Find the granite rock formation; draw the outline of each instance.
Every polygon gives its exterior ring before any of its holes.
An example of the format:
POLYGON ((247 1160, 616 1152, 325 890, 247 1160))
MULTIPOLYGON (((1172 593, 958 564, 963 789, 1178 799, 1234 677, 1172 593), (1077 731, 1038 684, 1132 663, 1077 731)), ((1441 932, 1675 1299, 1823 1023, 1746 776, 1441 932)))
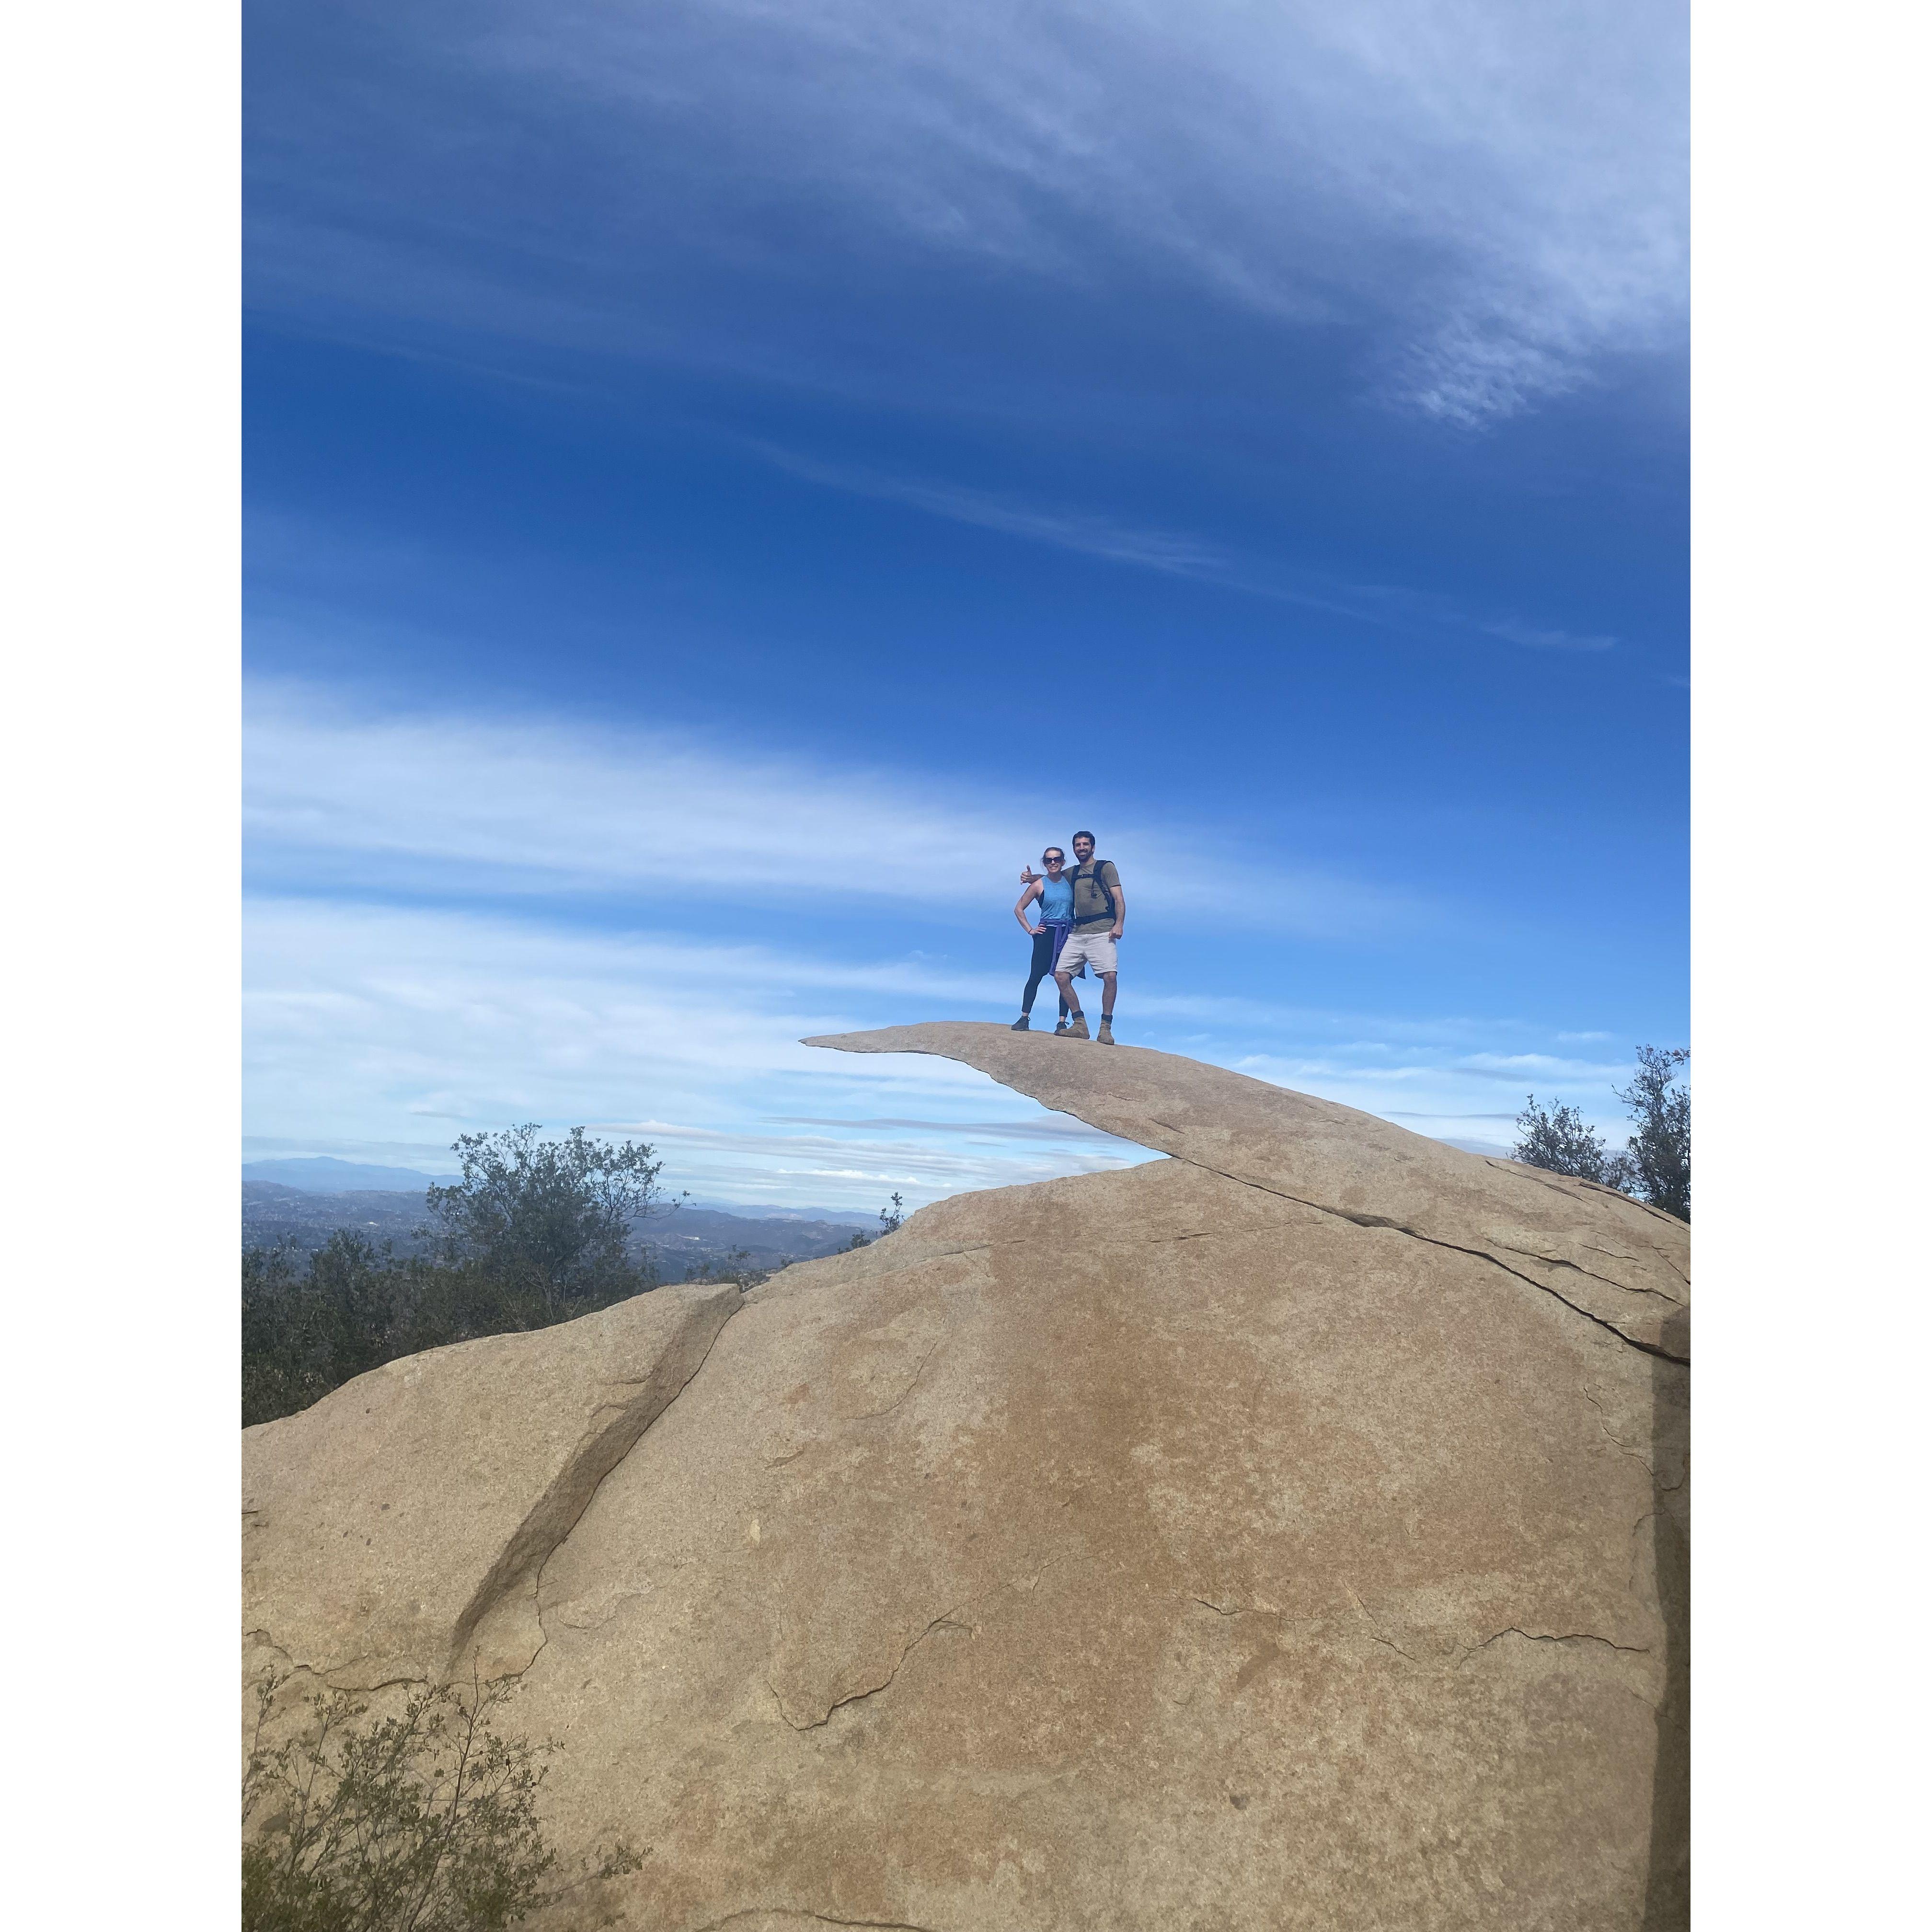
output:
POLYGON ((961 1932, 1196 1928, 1630 1932, 1688 1923, 1688 1243, 1683 1225, 1606 1190, 1443 1147, 1353 1111, 1170 1055, 947 1023, 815 1041, 853 1052, 940 1053, 1168 1159, 1126 1171, 952 1198, 866 1250, 793 1266, 758 1289, 670 1288, 552 1330, 464 1344, 389 1365, 244 1438, 245 1668, 377 1690, 452 1671, 520 1675, 514 1720, 556 1744, 544 1810, 567 1861, 621 1838, 649 1852, 637 1874, 582 1887, 548 1915, 552 1926, 780 1932, 829 1924, 961 1932))

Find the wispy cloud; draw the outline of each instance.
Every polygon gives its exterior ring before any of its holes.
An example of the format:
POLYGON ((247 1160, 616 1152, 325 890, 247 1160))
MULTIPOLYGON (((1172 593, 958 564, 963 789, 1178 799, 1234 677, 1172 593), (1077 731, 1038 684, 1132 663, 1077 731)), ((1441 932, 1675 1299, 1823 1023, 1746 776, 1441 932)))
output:
POLYGON ((1586 635, 1471 613, 1440 596, 1388 585, 1360 585, 1282 562, 1245 559, 1188 533, 1123 525, 1095 514, 1031 504, 1000 493, 891 475, 862 466, 832 464, 748 437, 743 444, 776 466, 806 482, 856 496, 902 504, 932 515, 1114 562, 1155 571, 1411 634, 1493 637, 1528 648, 1594 652, 1611 649, 1618 640, 1608 634, 1586 635))
POLYGON ((1014 992, 1010 980, 983 991, 898 971, 773 952, 581 933, 520 920, 438 909, 256 898, 247 909, 244 1022, 249 1144, 259 1149, 412 1148, 395 1132, 402 1123, 421 1124, 424 1144, 524 1120, 645 1138, 663 1147, 675 1186, 726 1198, 874 1207, 881 1183, 914 1198, 1099 1169, 1145 1158, 1144 1151, 1055 1118, 968 1069, 927 1057, 862 1063, 800 1045, 801 1034, 850 1030, 904 1016, 1002 1010, 1014 992), (905 1111, 881 1117, 881 1100, 905 1111))
MULTIPOLYGON (((893 1118, 844 1119, 835 1117, 772 1116, 773 1121, 784 1124, 820 1126, 848 1130, 889 1130, 1022 1140, 1059 1140, 1090 1142, 1097 1138, 1094 1129, 1061 1115, 1042 1114, 1034 1119, 1015 1122, 893 1118)), ((1114 1136, 1100 1136, 1098 1138, 1110 1142, 1114 1136)))
POLYGON ((1487 1123, 1509 1122, 1517 1118, 1513 1112, 1481 1112, 1455 1114, 1420 1114, 1408 1111, 1391 1109, 1386 1112, 1384 1118, 1397 1120, 1424 1120, 1442 1122, 1461 1122, 1478 1121, 1487 1123))
MULTIPOLYGON (((919 920, 935 925, 982 916, 986 901, 1017 890, 1018 866, 1084 818, 1102 820, 1135 852, 1133 890, 1151 911, 1180 915, 1220 905, 1221 884, 1201 866, 1191 828, 1131 826, 1125 809, 1109 814, 1084 775, 1076 796, 768 754, 688 734, 616 732, 562 717, 506 719, 437 712, 379 713, 316 686, 272 682, 250 688, 244 818, 253 876, 266 886, 556 898, 568 894, 694 895, 712 901, 905 902, 908 862, 946 886, 920 902, 919 920)), ((1394 891, 1257 853, 1248 874, 1256 921, 1313 938, 1391 932, 1425 923, 1429 909, 1394 891)))
POLYGON ((1551 1076, 1561 1083, 1556 1091, 1566 1102, 1577 1106, 1588 1120, 1621 1140, 1622 1109, 1615 1100, 1611 1087, 1628 1070, 1560 1062, 1544 1055, 1500 1056, 1475 1053, 1392 1061, 1364 1056, 1250 1052, 1233 1059, 1234 1069, 1260 1079, 1325 1098, 1398 1123, 1425 1136, 1486 1152, 1514 1139, 1503 1126, 1516 1114, 1478 1102, 1490 1100, 1499 1082, 1523 1094, 1534 1084, 1546 1100, 1552 1097, 1551 1076), (1542 1078, 1485 1063, 1498 1060, 1535 1062, 1542 1078), (1468 1138, 1472 1127, 1483 1130, 1468 1138))
POLYGON ((939 517, 1097 557, 1192 578, 1227 581, 1233 571, 1230 560, 1205 541, 1183 534, 1125 526, 1096 515, 1030 506, 997 493, 890 476, 860 467, 830 464, 759 440, 749 444, 770 463, 805 480, 856 495, 907 505, 939 517))
POLYGON ((1609 634, 1578 634, 1558 629, 1537 628, 1510 620, 1484 622, 1478 627, 1508 641, 1531 648, 1596 652, 1612 649, 1618 640, 1609 634))
POLYGON ((1547 1079, 1566 1078, 1600 1082, 1627 1072, 1624 1064, 1583 1061, 1538 1052, 1510 1054, 1477 1053, 1462 1057, 1456 1064, 1462 1070, 1482 1077, 1514 1080, 1522 1078, 1547 1079))
POLYGON ((971 19, 929 0, 500 0, 458 16, 442 7, 408 10, 385 22, 387 89, 365 86, 354 101, 361 154, 328 165, 340 119, 310 105, 264 124, 258 178, 290 184, 274 200, 262 294, 306 275, 341 308, 394 300, 456 308, 472 321, 609 346, 662 349, 657 248, 674 235, 736 274, 770 266, 773 225, 841 260, 885 245, 1094 288, 1131 277, 1282 321, 1350 321, 1374 338, 1380 390, 1402 406, 1472 426, 1513 414, 1588 380, 1599 357, 1676 346, 1684 309, 1686 26, 1681 0, 1593 0, 1556 10, 1525 0, 1291 0, 1263 9, 1227 0, 1166 0, 1104 8, 1085 0, 997 0, 971 19))

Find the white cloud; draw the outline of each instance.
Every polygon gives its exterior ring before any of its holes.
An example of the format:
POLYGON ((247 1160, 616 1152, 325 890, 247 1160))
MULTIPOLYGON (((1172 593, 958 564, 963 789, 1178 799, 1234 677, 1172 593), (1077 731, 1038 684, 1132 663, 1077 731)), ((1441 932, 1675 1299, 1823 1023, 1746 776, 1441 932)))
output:
POLYGON ((1597 652, 1612 648, 1617 640, 1608 634, 1578 634, 1559 629, 1533 627, 1514 620, 1485 622, 1479 627, 1505 640, 1531 648, 1597 652))
POLYGON ((706 1196, 873 1208, 883 1183, 915 1199, 1138 1162, 1145 1151, 1052 1117, 968 1069, 927 1057, 862 1061, 799 1044, 800 1035, 857 1029, 919 1012, 952 1017, 980 991, 892 965, 850 966, 771 952, 567 931, 500 916, 347 903, 256 898, 247 908, 244 1023, 249 1144, 310 1150, 446 1145, 458 1133, 530 1120, 648 1138, 666 1153, 666 1182, 706 1196), (849 1119, 850 1129, 801 1134, 797 1125, 849 1119), (882 1102, 904 1108, 899 1132, 878 1119, 882 1102), (770 1121, 784 1103, 801 1120, 770 1121))
MULTIPOLYGON (((1084 776, 1078 798, 769 755, 683 734, 608 731, 568 719, 374 712, 317 688, 279 682, 250 687, 244 819, 254 875, 273 886, 556 898, 569 893, 670 892, 748 903, 906 902, 908 865, 944 885, 908 910, 906 927, 983 917, 986 906, 1018 890, 1018 867, 1084 819, 1134 855, 1127 883, 1138 915, 1210 912, 1223 902, 1222 882, 1195 855, 1213 846, 1173 827, 1137 827, 1098 800, 1084 776)), ((1257 920, 1310 938, 1392 931, 1421 922, 1424 909, 1380 889, 1258 856, 1246 874, 1257 920)))
POLYGON ((1609 1132, 1613 1144, 1619 1144, 1628 1127, 1611 1088, 1628 1075, 1628 1066, 1600 1066, 1534 1053, 1508 1054, 1475 1052, 1394 1062, 1377 1060, 1371 1052, 1353 1058, 1332 1050, 1328 1053, 1249 1052, 1232 1060, 1236 1071, 1360 1109, 1428 1136, 1466 1147, 1514 1141, 1514 1134, 1498 1130, 1516 1116, 1496 1106, 1498 1097, 1518 1099, 1534 1087, 1545 1105, 1557 1097, 1578 1106, 1591 1123, 1609 1132))
POLYGON ((1581 1061, 1537 1052, 1526 1052, 1509 1054, 1479 1052, 1464 1057, 1456 1064, 1466 1071, 1491 1077, 1514 1078, 1521 1076, 1546 1079, 1566 1078, 1600 1082, 1628 1074, 1628 1064, 1581 1061))

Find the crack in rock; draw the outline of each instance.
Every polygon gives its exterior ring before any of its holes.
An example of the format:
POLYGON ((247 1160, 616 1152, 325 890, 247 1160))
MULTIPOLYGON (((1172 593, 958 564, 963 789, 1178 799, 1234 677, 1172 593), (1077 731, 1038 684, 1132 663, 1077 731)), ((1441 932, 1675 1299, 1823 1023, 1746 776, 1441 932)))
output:
POLYGON ((243 1631, 244 1643, 254 1642, 272 1651, 288 1664, 290 1672, 305 1675, 326 1689, 358 1695, 371 1694, 395 1687, 428 1683, 430 1678, 425 1674, 405 1674, 382 1678, 366 1683, 345 1683, 337 1682, 344 1672, 370 1660, 358 1657, 339 1664, 320 1663, 300 1658, 275 1639, 267 1628, 258 1626, 243 1631))
MULTIPOLYGON (((1576 1186, 1639 1210, 1678 1228, 1688 1226, 1666 1212, 1605 1185, 1576 1177, 1564 1177, 1576 1186)), ((1499 1172, 1529 1180, 1554 1192, 1568 1196, 1570 1190, 1528 1164, 1484 1156, 1486 1164, 1499 1172)))
POLYGON ((1390 1649, 1413 1664, 1420 1661, 1401 1646, 1382 1634, 1378 1626, 1364 1602, 1347 1579, 1342 1578, 1342 1587, 1364 1623, 1372 1640, 1390 1649))
POLYGON ((917 1386, 928 1363, 950 1337, 952 1330, 949 1327, 936 1339, 921 1357, 914 1373, 904 1389, 891 1402, 878 1409, 862 1412, 850 1418, 855 1422, 874 1419, 893 1412, 906 1400, 917 1386))
POLYGON ((723 1929, 750 1919, 772 1917, 794 1918, 806 1923, 861 1929, 861 1932, 934 1932, 934 1928, 913 1924, 908 1922, 844 1918, 802 1908, 784 1906, 744 1907, 694 1929, 694 1932, 723 1932, 723 1929))
POLYGON ((618 1407, 614 1419, 582 1440, 501 1551, 454 1624, 450 1646, 451 1662, 460 1658, 488 1613, 544 1565, 572 1532, 600 1486, 700 1372, 725 1326, 744 1304, 734 1288, 728 1304, 721 1292, 690 1308, 635 1396, 618 1407))
POLYGON ((881 1682, 834 1700, 821 1717, 802 1723, 790 1716, 781 1693, 767 1680, 767 1686, 785 1722, 796 1731, 802 1732, 826 1726, 834 1712, 851 1704, 865 1701, 890 1688, 912 1652, 937 1630, 947 1628, 970 1633, 970 1626, 956 1621, 958 1612, 968 1606, 963 1602, 943 1612, 904 1645, 898 1658, 881 1682))
POLYGON ((1656 1472, 1652 1465, 1640 1450, 1616 1435, 1609 1425, 1604 1406, 1592 1393, 1587 1385, 1580 1383, 1577 1390, 1598 1412, 1598 1424, 1602 1432, 1622 1454, 1637 1461, 1654 1481, 1656 1472))
POLYGON ((1472 1648, 1462 1659, 1462 1663, 1505 1636, 1514 1635, 1533 1642, 1563 1644, 1586 1642, 1596 1644, 1621 1653, 1648 1654, 1651 1646, 1624 1646, 1594 1633, 1543 1634, 1528 1632, 1516 1626, 1508 1627, 1472 1648))
POLYGON ((1687 1366, 1690 1358, 1628 1334, 1612 1322, 1581 1306, 1546 1284, 1509 1264, 1487 1249, 1473 1248, 1433 1236, 1385 1216, 1342 1208, 1299 1197, 1252 1178, 1222 1170, 1182 1154, 1170 1153, 1170 1157, 1202 1171, 1362 1227, 1389 1230, 1437 1247, 1485 1261, 1556 1300, 1641 1352, 1687 1366))
POLYGON ((1583 1267, 1565 1257, 1522 1248, 1498 1239, 1494 1244, 1506 1252, 1538 1261, 1547 1265, 1570 1269, 1622 1292, 1648 1294, 1665 1300, 1674 1308, 1684 1307, 1684 1301, 1660 1290, 1623 1283, 1583 1267))

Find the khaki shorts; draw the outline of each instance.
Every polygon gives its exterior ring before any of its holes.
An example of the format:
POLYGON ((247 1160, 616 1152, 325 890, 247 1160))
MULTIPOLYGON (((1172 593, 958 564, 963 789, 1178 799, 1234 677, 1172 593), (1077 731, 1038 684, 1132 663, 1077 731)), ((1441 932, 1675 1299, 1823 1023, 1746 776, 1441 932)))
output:
POLYGON ((1117 944, 1105 927, 1085 934, 1076 931, 1070 934, 1054 970, 1058 973, 1076 973, 1084 962, 1094 973, 1103 975, 1117 973, 1117 944))

